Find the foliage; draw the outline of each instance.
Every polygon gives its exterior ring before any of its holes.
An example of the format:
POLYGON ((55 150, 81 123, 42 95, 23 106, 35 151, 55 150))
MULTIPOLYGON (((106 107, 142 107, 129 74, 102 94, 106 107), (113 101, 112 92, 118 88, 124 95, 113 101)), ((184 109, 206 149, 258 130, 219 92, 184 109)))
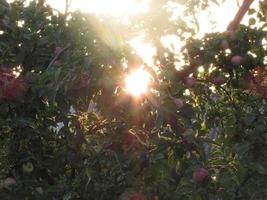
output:
POLYGON ((266 27, 267 7, 266 0, 259 2, 259 10, 250 10, 251 17, 249 26, 241 25, 235 32, 217 33, 210 33, 197 40, 195 36, 198 30, 195 13, 218 1, 176 1, 185 5, 185 15, 169 20, 173 10, 167 7, 167 1, 153 1, 150 12, 130 18, 132 25, 124 25, 107 16, 101 21, 97 15, 74 12, 65 15, 58 13, 48 6, 42 6, 33 1, 26 7, 21 0, 10 3, 0 0, 0 128, 1 132, 0 199, 95 199, 99 200, 114 199, 155 199, 209 199, 213 200, 226 199, 266 199, 267 193, 266 183, 267 167, 266 157, 267 137, 266 119, 267 109, 264 80, 260 75, 265 73, 266 59, 266 27), (153 89, 138 99, 132 97, 124 91, 124 78, 128 71, 143 63, 126 41, 138 33, 145 33, 147 40, 157 47, 157 54, 154 58, 154 64, 159 71, 153 71, 150 65, 144 66, 151 73, 153 89), (187 42, 179 58, 171 49, 162 45, 160 41, 162 36, 172 34, 187 42), (205 171, 205 176, 195 181, 193 178, 200 169, 205 171), (180 67, 191 68, 188 75, 184 70, 176 71, 177 63, 180 67), (18 78, 11 73, 11 69, 18 71, 18 78), (188 84, 189 76, 195 77, 195 81, 188 84), (233 56, 239 56, 239 61, 233 61, 233 56), (3 95, 7 89, 12 96, 3 95), (192 19, 190 24, 185 18, 192 19), (124 67, 127 62, 128 68, 124 67))

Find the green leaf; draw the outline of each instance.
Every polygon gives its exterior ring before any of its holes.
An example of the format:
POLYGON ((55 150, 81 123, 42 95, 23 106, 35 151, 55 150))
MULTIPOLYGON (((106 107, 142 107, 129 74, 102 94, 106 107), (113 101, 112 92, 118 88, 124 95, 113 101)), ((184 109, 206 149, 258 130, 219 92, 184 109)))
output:
POLYGON ((201 196, 199 194, 195 194, 194 196, 194 200, 202 200, 201 196))
POLYGON ((9 107, 7 103, 3 104, 0 104, 0 105, 1 114, 5 114, 4 115, 8 113, 9 109, 9 107))
POLYGON ((257 163, 253 164, 253 169, 255 169, 258 173, 263 175, 267 175, 267 168, 261 164, 260 163, 257 163))
POLYGON ((187 104, 185 105, 181 108, 179 113, 181 113, 179 114, 189 119, 191 119, 195 117, 195 113, 193 107, 191 105, 187 104))
POLYGON ((234 147, 234 152, 238 154, 239 156, 243 156, 246 152, 248 152, 251 147, 251 144, 247 143, 238 143, 240 144, 235 144, 234 147))
POLYGON ((248 126, 252 125, 252 124, 256 118, 256 116, 252 113, 250 113, 246 115, 244 119, 245 124, 248 126))
POLYGON ((156 128, 160 128, 162 126, 164 119, 163 115, 162 115, 160 112, 157 116, 155 123, 156 128))
POLYGON ((249 15, 251 15, 257 12, 256 11, 255 9, 249 9, 248 14, 249 15))
POLYGON ((72 196, 71 193, 66 193, 68 194, 64 195, 63 200, 70 200, 72 196))

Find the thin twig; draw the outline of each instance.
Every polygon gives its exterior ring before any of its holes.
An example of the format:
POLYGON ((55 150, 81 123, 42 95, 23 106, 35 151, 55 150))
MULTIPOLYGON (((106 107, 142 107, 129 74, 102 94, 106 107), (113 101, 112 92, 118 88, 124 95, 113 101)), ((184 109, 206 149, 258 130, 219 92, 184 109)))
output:
POLYGON ((70 6, 72 2, 72 0, 65 0, 65 13, 64 11, 65 17, 68 13, 68 11, 70 6))
POLYGON ((65 10, 64 14, 66 15, 68 11, 68 3, 69 5, 68 0, 65 0, 65 10))
POLYGON ((58 58, 64 51, 70 47, 70 44, 67 45, 59 51, 57 53, 50 63, 49 64, 47 68, 48 71, 53 65, 58 58))

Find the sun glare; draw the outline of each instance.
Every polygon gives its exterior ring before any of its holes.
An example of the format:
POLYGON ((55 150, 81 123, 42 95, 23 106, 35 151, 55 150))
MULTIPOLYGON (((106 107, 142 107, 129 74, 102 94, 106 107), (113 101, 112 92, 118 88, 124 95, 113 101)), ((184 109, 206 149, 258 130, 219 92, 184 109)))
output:
POLYGON ((125 82, 126 91, 131 94, 137 97, 147 92, 149 88, 150 76, 150 74, 146 71, 142 69, 138 69, 132 72, 126 77, 125 82))
MULTIPOLYGON (((70 11, 79 10, 86 12, 93 13, 101 15, 110 15, 114 17, 122 17, 139 14, 139 13, 146 12, 149 8, 149 4, 148 0, 137 2, 133 0, 81 0, 76 0, 72 2, 70 7, 70 11)), ((58 1, 51 0, 47 0, 47 3, 52 5, 56 8, 61 11, 64 11, 65 5, 65 1, 63 0, 56 0, 58 1)))
POLYGON ((136 52, 136 54, 140 56, 142 58, 143 62, 151 66, 152 64, 153 66, 153 56, 157 55, 156 54, 156 49, 153 45, 149 43, 144 40, 144 36, 141 35, 134 38, 130 41, 130 44, 136 52))
POLYGON ((129 15, 135 15, 139 13, 146 12, 148 9, 148 4, 147 2, 143 2, 137 3, 132 0, 91 0, 91 5, 88 9, 89 12, 93 12, 99 14, 109 14, 115 17, 119 17, 129 15))

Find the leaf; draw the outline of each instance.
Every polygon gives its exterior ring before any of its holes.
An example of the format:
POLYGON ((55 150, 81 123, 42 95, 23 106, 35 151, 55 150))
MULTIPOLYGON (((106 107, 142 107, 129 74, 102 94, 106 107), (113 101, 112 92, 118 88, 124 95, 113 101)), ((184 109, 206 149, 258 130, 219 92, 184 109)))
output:
POLYGON ((235 145, 234 146, 234 152, 238 154, 240 156, 244 155, 247 151, 248 152, 251 147, 252 146, 248 143, 240 143, 235 145))
POLYGON ((44 36, 38 40, 38 46, 42 46, 48 43, 49 41, 49 37, 48 36, 44 36))
POLYGON ((251 15, 257 12, 256 11, 255 9, 249 9, 248 14, 249 15, 251 15))
POLYGON ((264 134, 265 130, 266 130, 266 126, 262 124, 260 124, 255 127, 255 132, 260 134, 264 134))
POLYGON ((1 115, 2 114, 4 115, 8 113, 9 109, 9 108, 8 104, 0 104, 1 115))
POLYGON ((189 119, 191 119, 195 117, 195 113, 193 108, 192 106, 187 104, 188 105, 184 105, 180 110, 180 114, 185 117, 189 119))
POLYGON ((256 118, 254 114, 252 113, 250 113, 246 115, 244 119, 245 124, 248 126, 249 126, 253 123, 256 118))
POLYGON ((194 200, 202 200, 201 196, 199 194, 195 194, 194 196, 194 200))
POLYGON ((160 128, 162 126, 164 119, 163 115, 162 115, 160 112, 157 116, 155 123, 156 128, 160 128))
POLYGON ((258 173, 263 175, 267 175, 267 171, 266 166, 265 168, 262 164, 258 163, 254 163, 256 164, 253 164, 253 169, 255 169, 258 173))
POLYGON ((164 155, 161 153, 159 153, 154 156, 154 160, 160 160, 164 159, 164 155))
POLYGON ((217 0, 211 0, 212 2, 218 6, 220 6, 220 5, 217 0))
POLYGON ((70 194, 72 193, 66 193, 68 194, 64 195, 63 200, 70 200, 72 195, 70 194))
POLYGON ((6 48, 8 48, 8 44, 4 43, 5 42, 0 41, 0 48, 2 46, 6 48))

